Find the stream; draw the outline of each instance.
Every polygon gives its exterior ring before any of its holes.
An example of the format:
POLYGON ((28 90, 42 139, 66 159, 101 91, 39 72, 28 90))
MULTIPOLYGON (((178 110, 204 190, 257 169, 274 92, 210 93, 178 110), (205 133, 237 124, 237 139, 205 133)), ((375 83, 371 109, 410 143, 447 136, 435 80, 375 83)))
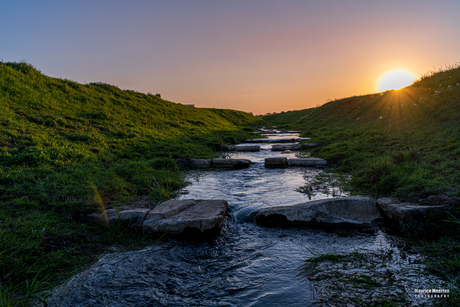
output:
MULTIPOLYGON (((49 306, 261 306, 310 306, 319 296, 314 294, 313 285, 298 276, 300 267, 305 259, 327 253, 373 252, 390 251, 394 258, 385 265, 406 286, 422 288, 432 281, 421 274, 421 266, 417 261, 418 255, 401 256, 404 252, 398 239, 381 230, 372 232, 295 228, 267 228, 256 225, 253 220, 256 210, 265 207, 296 204, 309 201, 308 196, 295 190, 306 185, 306 175, 322 172, 314 169, 301 167, 281 169, 268 169, 264 167, 264 158, 282 155, 292 159, 296 155, 292 152, 283 153, 271 151, 272 143, 260 143, 262 150, 258 152, 237 152, 227 153, 230 157, 249 159, 254 163, 247 169, 235 170, 210 170, 194 171, 188 174, 189 185, 178 199, 226 199, 229 204, 229 213, 220 236, 210 242, 188 242, 172 239, 167 239, 145 249, 125 252, 114 252, 103 256, 88 269, 72 277, 68 282, 57 288, 48 301, 49 306)), ((344 196, 344 193, 315 193, 310 200, 344 196)), ((277 134, 268 137, 272 139, 297 136, 296 134, 277 134)), ((351 268, 340 268, 351 272, 351 268)))

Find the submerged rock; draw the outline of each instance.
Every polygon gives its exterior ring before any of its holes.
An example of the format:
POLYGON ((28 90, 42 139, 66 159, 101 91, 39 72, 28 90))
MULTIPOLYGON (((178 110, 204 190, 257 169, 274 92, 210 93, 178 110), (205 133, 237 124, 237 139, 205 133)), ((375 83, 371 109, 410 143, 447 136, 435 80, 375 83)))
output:
POLYGON ((171 200, 160 204, 150 211, 143 224, 143 231, 146 233, 165 233, 188 236, 216 235, 220 233, 228 207, 227 201, 223 200, 198 200, 190 199, 188 200, 171 200))
POLYGON ((382 198, 377 200, 377 206, 383 216, 392 222, 397 224, 408 223, 413 223, 424 222, 426 215, 431 214, 436 220, 441 220, 446 218, 445 210, 449 208, 448 204, 442 202, 438 204, 425 201, 425 204, 407 203, 400 202, 398 199, 390 198, 382 198))
POLYGON ((316 167, 323 166, 327 165, 327 161, 323 159, 311 157, 312 158, 304 158, 292 159, 288 159, 288 165, 291 166, 305 166, 316 167))
POLYGON ((289 206, 280 206, 261 209, 256 215, 256 223, 261 225, 270 226, 335 226, 358 227, 373 227, 382 224, 383 220, 380 215, 374 202, 371 198, 359 196, 352 196, 352 197, 325 199, 289 206))
POLYGON ((247 168, 251 165, 252 161, 245 159, 232 159, 214 158, 216 159, 212 159, 212 167, 216 168, 220 168, 237 169, 247 168))
POLYGON ((288 159, 285 157, 275 157, 271 158, 265 158, 265 167, 268 168, 286 168, 288 164, 288 159))

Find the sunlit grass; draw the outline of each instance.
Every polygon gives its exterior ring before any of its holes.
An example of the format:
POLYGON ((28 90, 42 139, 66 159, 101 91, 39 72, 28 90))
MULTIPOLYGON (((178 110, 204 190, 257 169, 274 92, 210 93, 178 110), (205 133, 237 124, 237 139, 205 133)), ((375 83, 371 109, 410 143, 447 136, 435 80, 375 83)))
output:
POLYGON ((263 117, 273 125, 288 126, 293 129, 306 131, 305 135, 311 137, 313 143, 320 143, 319 147, 311 149, 311 154, 326 159, 337 166, 340 170, 354 173, 354 189, 377 196, 391 196, 409 197, 424 194, 434 194, 445 193, 460 194, 460 177, 457 171, 460 167, 458 156, 460 151, 460 67, 449 70, 443 70, 430 76, 425 76, 411 86, 397 91, 389 91, 378 94, 352 97, 330 102, 320 107, 298 111, 294 111, 263 117), (411 151, 419 157, 416 161, 404 161, 395 164, 393 159, 399 152, 411 151), (385 160, 391 169, 380 169, 382 177, 371 176, 365 170, 383 163, 385 160))
POLYGON ((163 100, 159 94, 144 94, 101 83, 79 84, 73 81, 47 77, 27 63, 0 63, 0 306, 27 306, 34 300, 41 300, 49 289, 89 262, 109 246, 118 245, 125 248, 149 242, 153 240, 119 225, 103 228, 81 223, 78 218, 81 213, 110 208, 141 201, 151 206, 175 196, 178 190, 186 185, 184 174, 174 160, 180 157, 213 157, 222 142, 233 144, 249 137, 249 126, 261 119, 244 112, 229 110, 192 108, 163 100))

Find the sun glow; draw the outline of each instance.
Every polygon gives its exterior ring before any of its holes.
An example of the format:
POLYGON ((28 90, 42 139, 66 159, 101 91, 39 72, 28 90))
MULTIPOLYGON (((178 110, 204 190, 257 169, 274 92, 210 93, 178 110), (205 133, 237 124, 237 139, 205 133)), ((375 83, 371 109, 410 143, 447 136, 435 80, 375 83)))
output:
POLYGON ((394 90, 393 89, 397 90, 402 88, 408 86, 413 83, 415 76, 411 73, 405 70, 395 70, 387 73, 380 78, 378 82, 378 91, 394 90))

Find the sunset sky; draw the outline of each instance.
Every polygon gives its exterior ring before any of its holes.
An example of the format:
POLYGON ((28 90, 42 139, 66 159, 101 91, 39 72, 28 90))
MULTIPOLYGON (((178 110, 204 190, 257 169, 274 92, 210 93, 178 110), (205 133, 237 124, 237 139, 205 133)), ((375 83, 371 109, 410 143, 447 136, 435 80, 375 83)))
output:
POLYGON ((323 104, 326 100, 377 92, 379 78, 389 71, 400 69, 407 70, 417 77, 435 68, 460 62, 460 0, 388 0, 384 1, 362 0, 326 0, 322 1, 294 0, 181 0, 150 1, 144 0, 120 1, 114 0, 46 1, 15 1, 1 1, 0 8, 0 59, 4 61, 27 61, 46 75, 73 80, 82 83, 103 82, 115 85, 121 88, 161 94, 163 98, 171 101, 203 107, 228 108, 252 112, 256 114, 303 109, 323 104))

